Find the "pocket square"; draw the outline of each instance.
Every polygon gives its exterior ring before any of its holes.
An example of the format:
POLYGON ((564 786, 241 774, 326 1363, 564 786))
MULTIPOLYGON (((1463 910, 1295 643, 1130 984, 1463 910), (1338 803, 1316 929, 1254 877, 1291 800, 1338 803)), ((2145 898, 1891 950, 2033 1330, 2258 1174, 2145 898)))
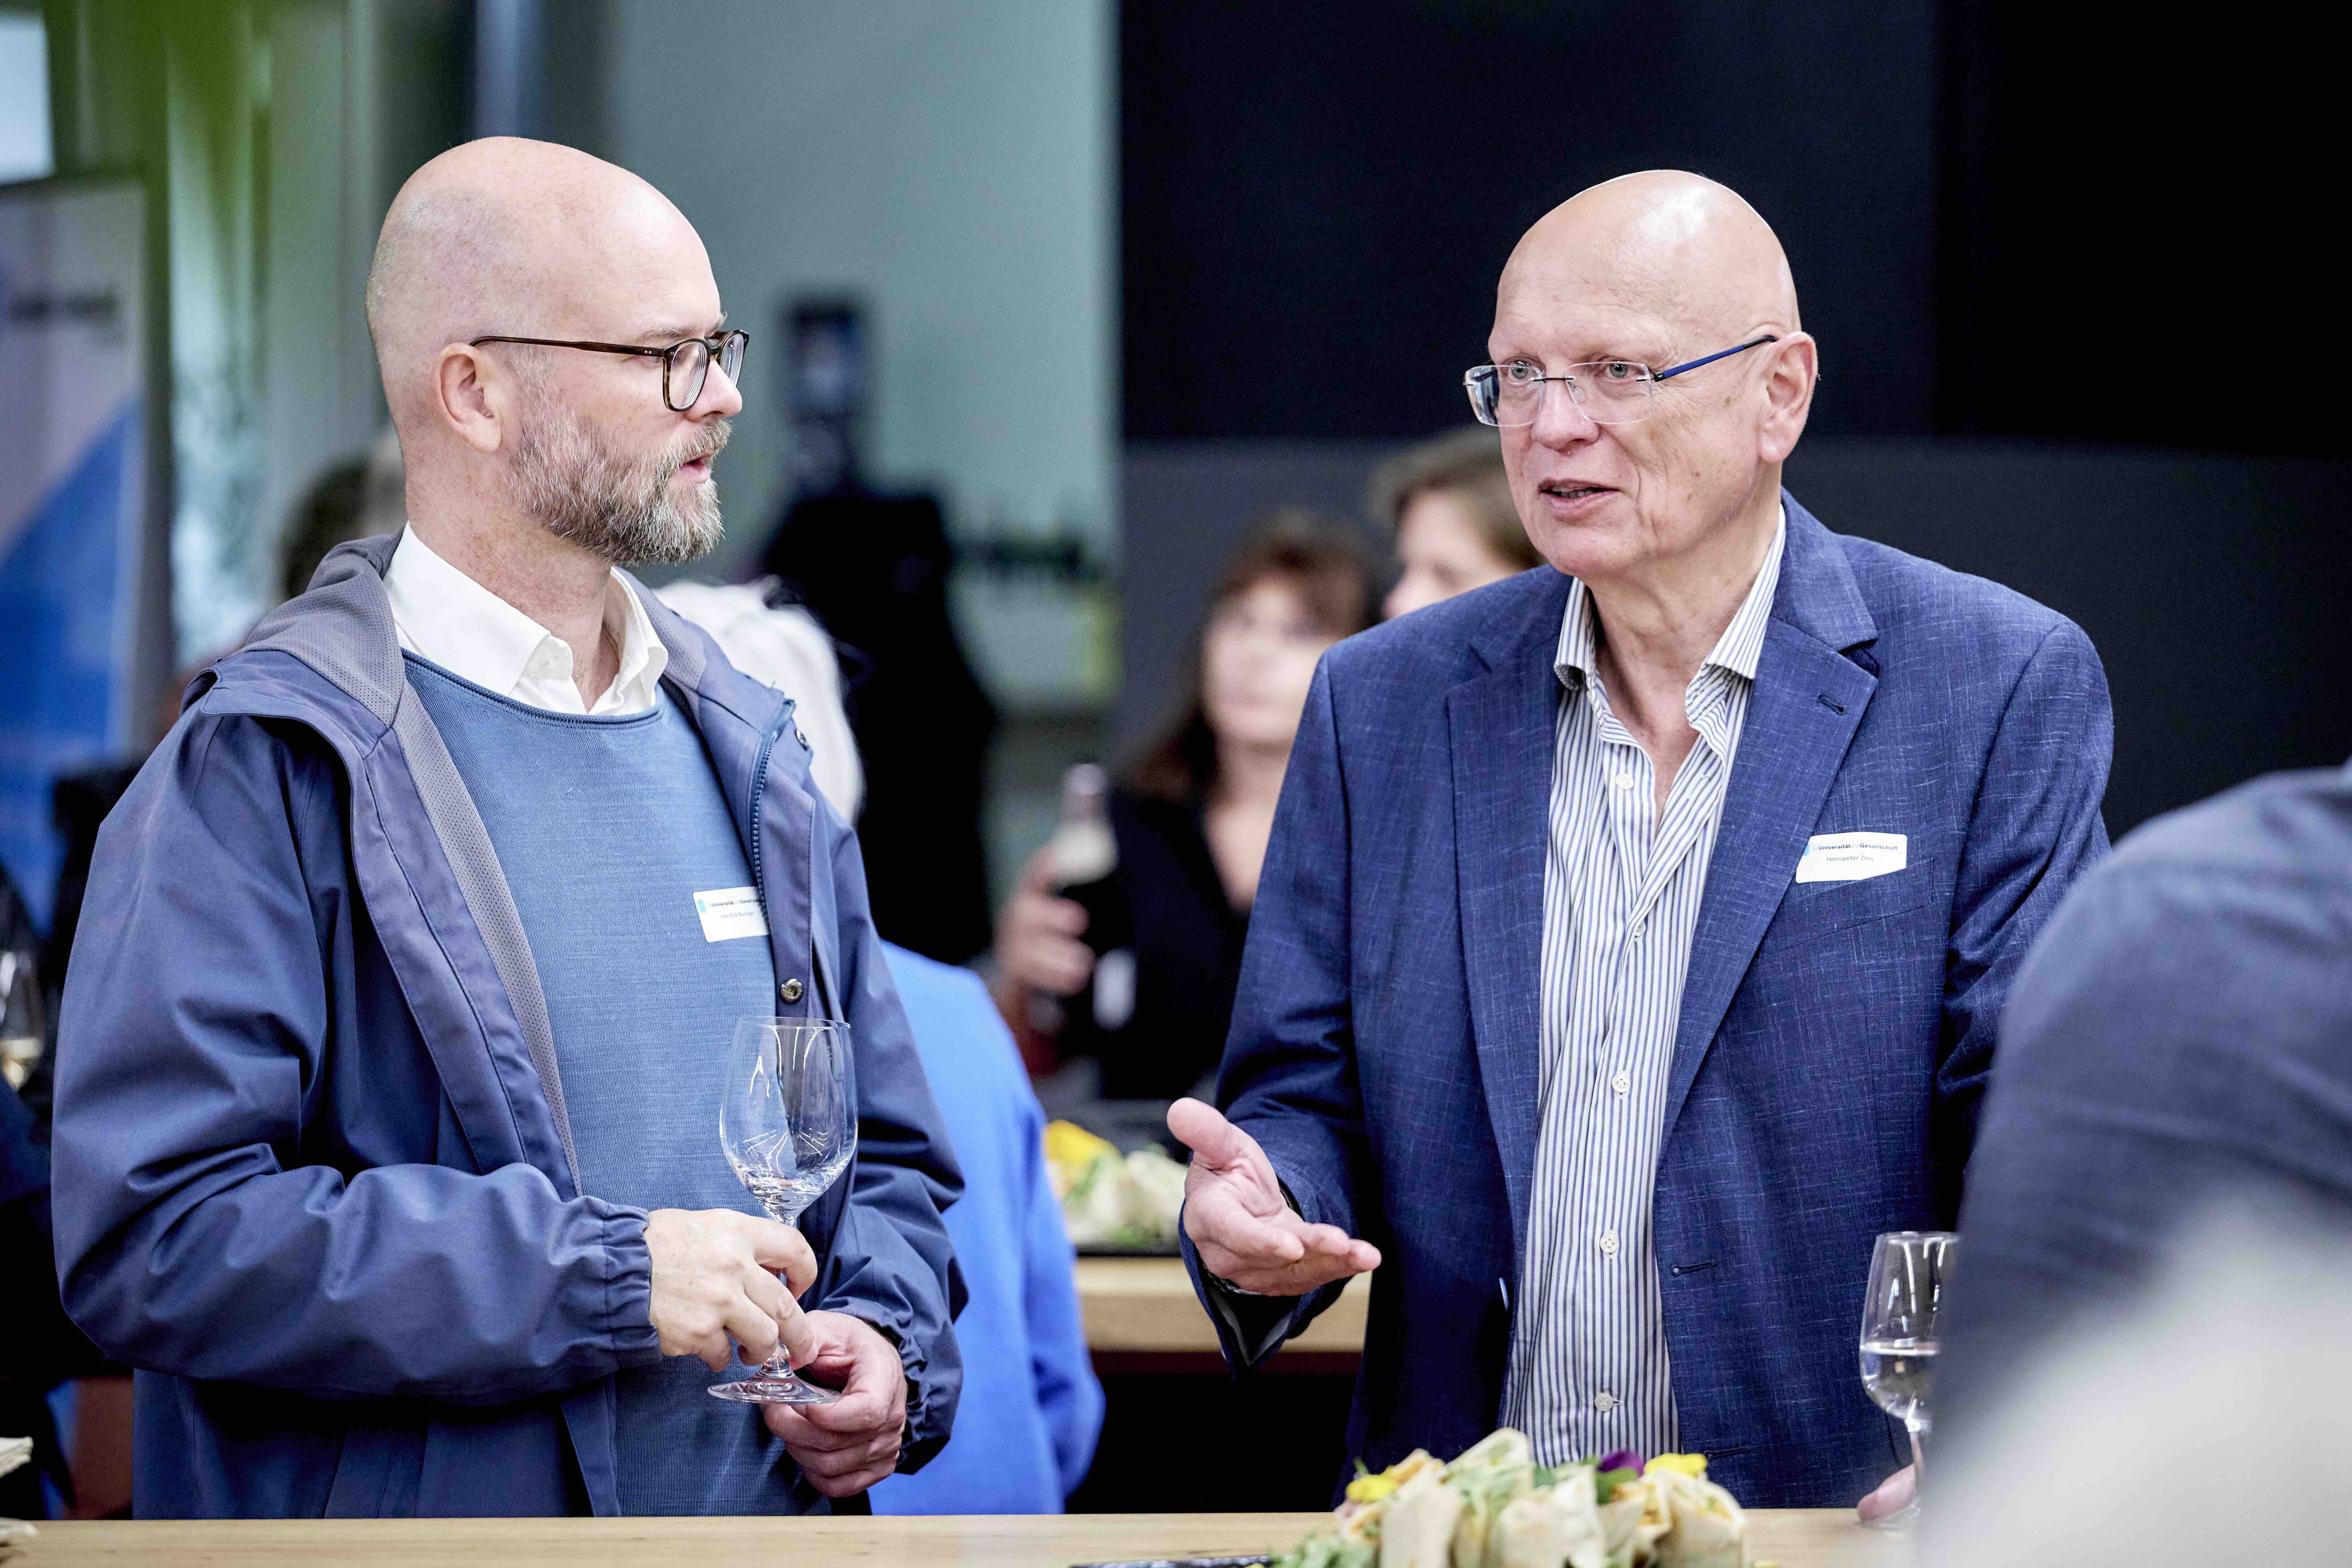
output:
POLYGON ((1812 836, 1796 870, 1795 880, 1798 884, 1865 879, 1901 870, 1907 866, 1907 835, 1853 831, 1852 833, 1812 836))

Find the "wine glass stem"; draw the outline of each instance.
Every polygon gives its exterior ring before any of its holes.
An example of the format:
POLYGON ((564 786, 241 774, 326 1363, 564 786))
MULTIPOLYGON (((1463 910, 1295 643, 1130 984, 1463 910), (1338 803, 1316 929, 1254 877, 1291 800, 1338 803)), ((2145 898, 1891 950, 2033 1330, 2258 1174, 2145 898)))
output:
POLYGON ((1906 1421, 1913 1455, 1912 1466, 1915 1500, 1924 1495, 1925 1475, 1924 1451, 1930 1423, 1923 1417, 1916 1416, 1906 1421))
MULTIPOLYGON (((770 1379, 796 1380, 796 1373, 789 1361, 787 1349, 780 1336, 775 1352, 756 1369, 758 1376, 770 1379)), ((803 1208, 782 1209, 770 1206, 769 1215, 781 1225, 795 1227, 803 1208)))

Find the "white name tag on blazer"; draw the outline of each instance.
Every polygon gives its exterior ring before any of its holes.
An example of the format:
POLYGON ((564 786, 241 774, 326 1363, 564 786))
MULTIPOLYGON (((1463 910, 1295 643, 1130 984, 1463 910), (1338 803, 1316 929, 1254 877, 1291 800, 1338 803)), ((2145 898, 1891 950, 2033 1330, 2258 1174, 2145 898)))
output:
POLYGON ((1797 884, 1867 879, 1906 868, 1907 862, 1907 835, 1859 832, 1812 837, 1794 875, 1797 884))
POLYGON ((714 942, 749 937, 766 937, 770 931, 755 889, 749 887, 694 892, 694 902, 707 942, 714 942))

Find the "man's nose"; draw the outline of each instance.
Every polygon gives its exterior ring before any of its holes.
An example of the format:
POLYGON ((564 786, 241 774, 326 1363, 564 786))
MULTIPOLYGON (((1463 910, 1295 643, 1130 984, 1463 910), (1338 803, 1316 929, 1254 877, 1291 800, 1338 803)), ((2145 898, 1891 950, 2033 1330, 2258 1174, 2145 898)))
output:
POLYGON ((744 403, 738 385, 720 365, 714 362, 709 367, 703 390, 693 411, 698 415, 732 417, 740 412, 744 403))
POLYGON ((1531 434, 1535 440, 1549 447, 1562 449, 1594 439, 1599 428, 1565 383, 1546 383, 1531 434))

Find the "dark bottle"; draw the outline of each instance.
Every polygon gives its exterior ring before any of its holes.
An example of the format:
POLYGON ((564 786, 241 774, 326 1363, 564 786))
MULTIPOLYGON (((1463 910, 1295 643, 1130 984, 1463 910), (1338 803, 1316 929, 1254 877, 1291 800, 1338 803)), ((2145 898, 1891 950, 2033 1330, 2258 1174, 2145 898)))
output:
POLYGON ((1131 912, 1117 876, 1118 847, 1108 816, 1108 781, 1100 766, 1087 763, 1069 768, 1064 778, 1062 820, 1048 847, 1055 893, 1084 908, 1088 922, 1082 939, 1097 956, 1088 983, 1075 995, 1061 999, 1060 1046, 1065 1056, 1098 1055, 1114 1044, 1134 1017, 1136 968, 1131 912))

